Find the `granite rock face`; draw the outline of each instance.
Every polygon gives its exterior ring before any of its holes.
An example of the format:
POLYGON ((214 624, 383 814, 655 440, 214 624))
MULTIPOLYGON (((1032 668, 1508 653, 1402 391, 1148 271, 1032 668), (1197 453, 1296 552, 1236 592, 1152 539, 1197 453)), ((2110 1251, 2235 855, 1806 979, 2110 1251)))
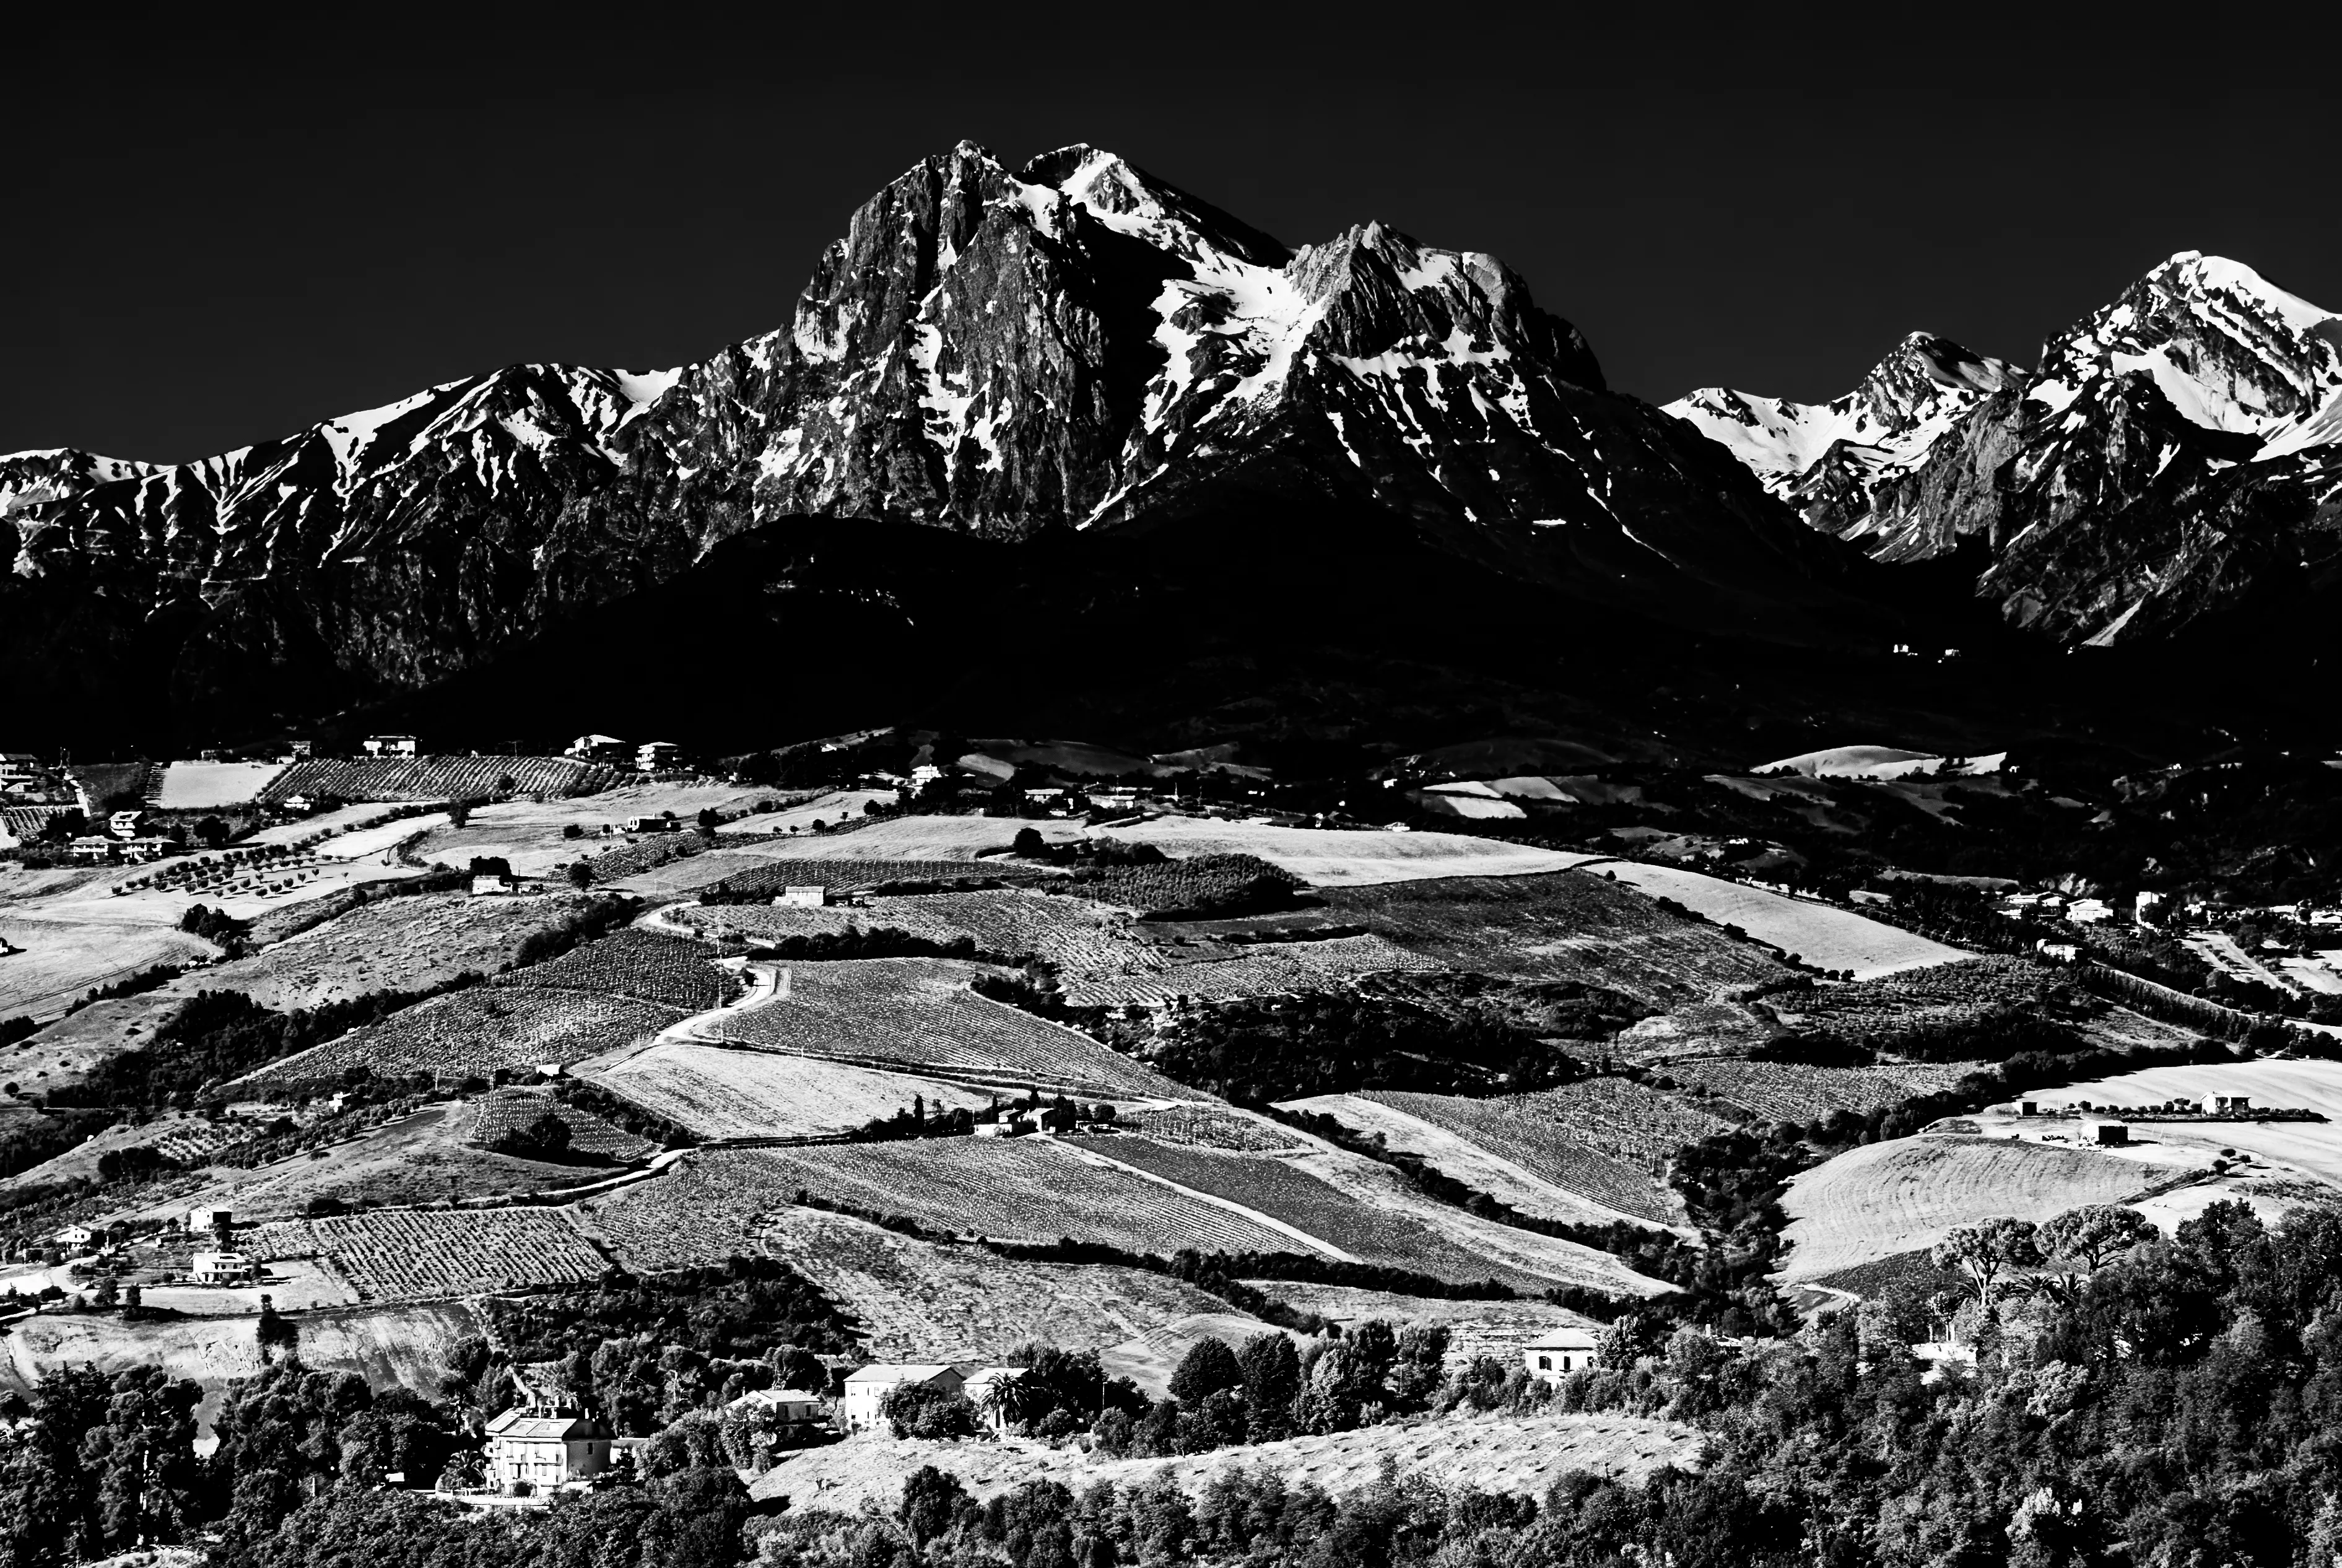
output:
POLYGON ((2099 311, 2048 342, 2030 374, 1983 360, 1989 374, 1957 376, 1967 389, 1938 399, 1939 413, 1876 446, 1891 454, 1857 476, 1845 449, 1787 438, 1824 424, 1863 394, 1822 406, 1781 404, 1709 389, 1668 408, 1730 449, 1813 524, 1891 562, 1929 561, 1967 546, 1982 554, 1976 587, 2008 621, 2068 646, 2136 644, 2180 634, 2257 602, 2290 599, 2333 584, 2342 544, 2342 319, 2277 287, 2242 264, 2190 252, 2173 256, 2099 311))
POLYGON ((1858 556, 1798 525, 1726 453, 1646 404, 1608 391, 1586 343, 1491 256, 1432 248, 1374 223, 1298 252, 1096 148, 1061 148, 1013 171, 966 143, 906 172, 856 211, 781 327, 678 369, 647 374, 520 365, 197 464, 162 465, 56 451, 0 458, 0 585, 28 628, 103 624, 115 641, 167 644, 174 694, 190 698, 254 681, 356 700, 427 686, 549 622, 667 578, 743 529, 791 517, 877 518, 1019 541, 1055 532, 1152 527, 1244 497, 1371 507, 1477 561, 1613 607, 1756 632, 1844 607, 1858 556))

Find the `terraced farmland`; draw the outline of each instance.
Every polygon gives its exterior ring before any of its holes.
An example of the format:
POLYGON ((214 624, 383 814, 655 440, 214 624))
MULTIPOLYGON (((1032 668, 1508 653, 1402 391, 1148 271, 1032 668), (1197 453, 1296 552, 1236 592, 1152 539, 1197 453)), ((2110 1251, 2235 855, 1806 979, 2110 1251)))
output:
POLYGON ((1792 1281, 1809 1280, 1886 1257, 1931 1246, 1956 1227, 2002 1215, 2040 1221, 2085 1203, 2119 1202, 2170 1173, 2110 1154, 1969 1135, 1921 1135, 1857 1147, 1796 1177, 1782 1203, 1792 1220, 1783 1234, 1791 1246, 1782 1276, 1792 1281))
POLYGON ((1728 938, 1719 929, 1661 911, 1654 902, 1591 871, 1496 877, 1471 876, 1326 890, 1322 895, 1334 916, 1352 921, 1463 970, 1605 986, 1662 1011, 1760 984, 1787 978, 1790 973, 1765 952, 1728 938))
POLYGON ((1243 1115, 1212 1105, 1182 1105, 1126 1113, 1120 1119, 1120 1124, 1159 1144, 1182 1144, 1249 1153, 1264 1153, 1306 1146, 1299 1139, 1271 1121, 1243 1115))
POLYGON ((555 958, 515 972, 499 981, 500 987, 594 992, 696 1012, 711 1010, 738 993, 737 983, 716 964, 716 953, 705 944, 649 931, 623 929, 555 958))
POLYGON ((584 1074, 611 1091, 708 1139, 821 1135, 841 1133, 906 1108, 920 1095, 930 1111, 986 1106, 994 1096, 966 1084, 877 1071, 814 1058, 668 1040, 606 1067, 588 1067, 584 1074))
POLYGON ((1456 1246, 1407 1216, 1367 1206, 1276 1157, 1228 1154, 1157 1143, 1143 1137, 1120 1136, 1098 1142, 1099 1154, 1179 1185, 1239 1203, 1329 1243, 1362 1262, 1427 1274, 1454 1283, 1475 1283, 1494 1278, 1534 1293, 1546 1288, 1551 1282, 1509 1270, 1456 1246))
POLYGON ((967 984, 985 969, 976 964, 930 958, 791 964, 791 996, 726 1015, 722 1025, 726 1041, 870 1067, 1012 1088, 1030 1084, 1107 1098, 1194 1098, 1194 1093, 1076 1033, 974 994, 967 984))
POLYGON ((1619 1079, 1598 1079, 1537 1094, 1486 1099, 1370 1090, 1358 1097, 1386 1104, 1476 1144, 1558 1187, 1628 1215, 1666 1224, 1680 1221, 1680 1203, 1664 1181, 1664 1159, 1678 1144, 1729 1127, 1730 1124, 1619 1079))
POLYGON ((346 801, 384 802, 473 799, 509 794, 580 794, 611 787, 622 775, 610 766, 562 757, 470 756, 440 758, 315 759, 293 764, 257 793, 260 799, 277 802, 296 795, 331 795, 346 801), (509 778, 511 788, 498 787, 509 778))
POLYGON ((676 1011, 629 999, 590 993, 525 987, 476 987, 430 999, 374 1024, 280 1061, 235 1082, 252 1087, 337 1077, 350 1067, 361 1067, 385 1078, 425 1071, 461 1077, 491 1075, 498 1067, 524 1071, 544 1063, 572 1064, 651 1036, 680 1018, 676 1011))
POLYGON ((521 1208, 470 1211, 395 1211, 276 1223, 261 1229, 249 1242, 259 1257, 325 1256, 332 1261, 368 1301, 401 1301, 591 1282, 602 1275, 608 1264, 560 1211, 521 1208))
POLYGON ((1136 1176, 1090 1163, 1055 1141, 1031 1137, 1014 1141, 969 1138, 903 1144, 835 1145, 756 1151, 812 1193, 883 1213, 908 1215, 939 1230, 1009 1241, 1050 1242, 1065 1236, 1166 1255, 1185 1245, 1209 1251, 1296 1252, 1306 1250, 1294 1239, 1136 1176))

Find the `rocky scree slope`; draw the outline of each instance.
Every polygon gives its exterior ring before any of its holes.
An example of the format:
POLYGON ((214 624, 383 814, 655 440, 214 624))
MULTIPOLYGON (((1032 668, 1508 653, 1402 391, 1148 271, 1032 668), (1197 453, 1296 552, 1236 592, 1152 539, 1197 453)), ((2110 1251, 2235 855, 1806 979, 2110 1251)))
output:
MULTIPOLYGON (((2217 623, 2247 609, 2331 587, 2342 549, 2342 318, 2287 293, 2235 261, 2187 251, 2158 266, 2110 304, 2045 345, 2030 374, 1960 352, 1921 417, 1874 418, 1869 434, 1857 426, 1879 375, 1833 404, 1802 405, 1704 388, 1667 408, 1725 445, 1817 528, 1858 544, 1887 562, 1937 561, 1965 550, 1981 560, 1975 588, 2009 621, 2068 645, 2138 645, 2217 623)), ((1924 340, 1915 335, 1881 371, 1924 340)))
POLYGON ((1297 252, 1104 153, 1080 145, 1045 155, 1014 173, 966 143, 910 170, 866 202, 823 258, 787 325, 678 370, 642 375, 558 365, 517 365, 203 462, 165 466, 56 451, 0 458, 0 592, 15 594, 19 636, 0 635, 0 658, 18 669, 61 646, 95 646, 125 668, 163 658, 183 703, 262 684, 292 704, 361 698, 429 685, 555 617, 671 577, 723 539, 774 519, 821 515, 916 523, 1015 541, 1054 531, 1156 526, 1243 494, 1359 504, 1401 516, 1447 549, 1567 592, 1714 627, 1777 632, 1802 608, 1843 614, 1860 557, 1800 526, 1723 453, 1646 404, 1609 392, 1581 335, 1534 305, 1520 279, 1487 255, 1431 248, 1373 223, 1297 252))

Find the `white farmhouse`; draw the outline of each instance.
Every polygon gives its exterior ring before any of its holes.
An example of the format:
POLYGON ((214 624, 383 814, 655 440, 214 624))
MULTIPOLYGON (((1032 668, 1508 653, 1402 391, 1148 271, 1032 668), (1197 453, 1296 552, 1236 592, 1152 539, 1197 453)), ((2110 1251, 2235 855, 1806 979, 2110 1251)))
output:
POLYGON ((1028 1374, 1026 1368, 1013 1366, 995 1366, 983 1368, 969 1375, 960 1390, 976 1407, 978 1418, 996 1433, 1006 1434, 1010 1418, 1000 1396, 1007 1387, 1023 1380, 1028 1374))
POLYGON ((612 1435, 596 1423, 571 1410, 546 1403, 528 1403, 505 1411, 486 1424, 486 1478, 491 1487, 508 1495, 529 1495, 582 1483, 609 1467, 612 1455, 612 1435))
POLYGON ((1532 1380, 1551 1384, 1573 1373, 1596 1368, 1601 1364, 1599 1340, 1592 1327, 1568 1324, 1551 1329, 1526 1343, 1522 1349, 1525 1369, 1532 1380))
POLYGON ((235 1252, 196 1252, 192 1256, 189 1278, 195 1284, 234 1285, 252 1283, 257 1273, 257 1265, 249 1255, 235 1252))
POLYGON ((856 1370, 846 1378, 840 1414, 842 1423, 848 1432, 872 1429, 883 1423, 879 1407, 887 1394, 906 1385, 932 1385, 953 1393, 962 1390, 964 1380, 957 1369, 946 1364, 912 1364, 874 1363, 856 1370))

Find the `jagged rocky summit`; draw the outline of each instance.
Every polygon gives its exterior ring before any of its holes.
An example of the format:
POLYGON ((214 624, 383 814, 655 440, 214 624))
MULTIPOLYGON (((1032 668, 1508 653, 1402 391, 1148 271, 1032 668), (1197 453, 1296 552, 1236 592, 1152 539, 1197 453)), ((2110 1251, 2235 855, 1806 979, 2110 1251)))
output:
POLYGON ((683 368, 650 374, 519 365, 199 463, 160 464, 55 451, 0 458, 0 551, 23 629, 0 656, 25 655, 32 630, 161 647, 182 688, 305 678, 320 699, 417 689, 473 664, 555 617, 674 576, 728 535, 790 517, 882 518, 1006 538, 1146 526, 1244 500, 1372 508, 1461 555, 1608 604, 1726 629, 1779 628, 1782 605, 1837 605, 1854 554, 1799 527, 1718 447, 1639 401, 1608 391, 1586 343, 1491 256, 1428 247, 1376 223, 1296 251, 1103 152, 1074 145, 1014 171, 966 143, 906 172, 866 203, 822 259, 787 325, 683 368))
POLYGON ((1704 388, 1667 409, 1726 446, 1813 525, 1896 563, 1973 556, 1978 590, 2009 620, 2067 645, 2137 644, 2179 634, 2266 603, 2292 603, 2331 584, 2342 549, 2342 321, 2232 261, 2187 251, 2157 267, 2112 303, 2045 344, 2037 368, 2027 374, 1922 334, 1907 339, 1856 392, 1827 404, 1801 404, 1704 388))

